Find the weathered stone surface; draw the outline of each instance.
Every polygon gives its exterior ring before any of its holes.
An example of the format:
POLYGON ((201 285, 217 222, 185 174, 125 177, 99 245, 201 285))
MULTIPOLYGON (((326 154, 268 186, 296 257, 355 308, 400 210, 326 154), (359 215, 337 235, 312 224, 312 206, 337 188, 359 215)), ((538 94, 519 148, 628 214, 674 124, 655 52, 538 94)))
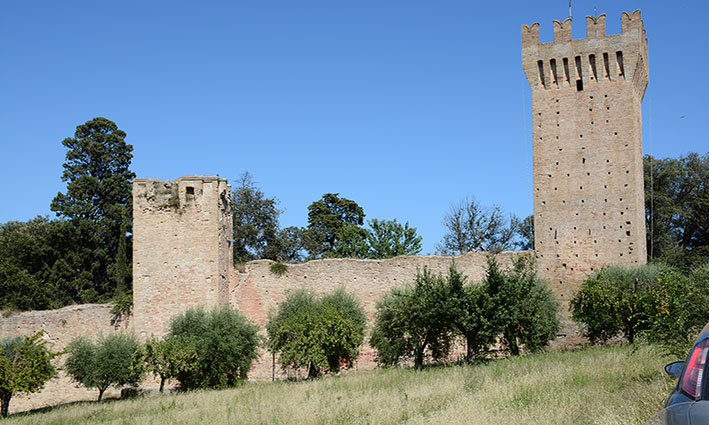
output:
POLYGON ((639 11, 622 14, 622 34, 605 36, 605 15, 587 18, 587 39, 571 40, 571 19, 554 23, 554 42, 539 44, 539 24, 522 26, 522 63, 532 91, 533 119, 535 249, 539 271, 562 301, 567 302, 588 274, 606 264, 638 265, 646 261, 641 108, 641 103, 648 81, 647 56, 647 40, 639 11))
MULTIPOLYGON (((79 336, 84 336, 94 339, 101 335, 128 328, 129 324, 129 319, 118 320, 110 311, 113 306, 105 304, 85 304, 65 307, 57 310, 41 311, 33 311, 14 314, 0 319, 0 337, 24 335, 32 335, 40 330, 44 332, 43 338, 47 343, 48 348, 55 352, 61 352, 71 340, 79 336)), ((60 370, 58 378, 49 381, 41 392, 27 396, 16 396, 11 400, 10 411, 15 412, 29 410, 45 406, 80 400, 94 399, 98 396, 98 392, 94 390, 88 390, 75 383, 60 370)), ((120 391, 111 389, 105 393, 105 397, 114 397, 119 395, 120 391)), ((66 356, 55 359, 55 365, 61 366, 66 356)))

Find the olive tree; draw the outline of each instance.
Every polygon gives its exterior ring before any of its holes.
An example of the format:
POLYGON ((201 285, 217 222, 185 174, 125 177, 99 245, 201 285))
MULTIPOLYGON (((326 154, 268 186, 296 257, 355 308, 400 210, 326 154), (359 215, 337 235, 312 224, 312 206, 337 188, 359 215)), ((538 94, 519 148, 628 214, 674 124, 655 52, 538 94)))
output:
POLYGON ((233 387, 245 380, 253 362, 257 357, 257 350, 259 342, 258 328, 247 320, 238 310, 227 305, 207 311, 202 308, 191 308, 171 320, 169 336, 183 347, 194 346, 195 360, 188 360, 189 367, 177 368, 176 375, 182 389, 219 388, 233 387))
POLYGON ((277 310, 271 314, 267 327, 269 350, 279 355, 279 363, 285 368, 307 368, 309 378, 315 378, 324 370, 335 373, 341 369, 351 367, 356 359, 363 341, 366 318, 363 308, 357 299, 342 288, 338 289, 318 299, 311 291, 299 290, 289 293, 285 300, 280 303, 277 310))
POLYGON ((433 360, 439 360, 449 353, 453 335, 450 328, 450 314, 447 310, 447 290, 444 277, 437 275, 425 268, 421 271, 418 271, 414 282, 401 288, 394 288, 377 303, 374 328, 369 343, 377 350, 377 362, 384 365, 394 365, 403 360, 413 359, 415 367, 419 368, 423 366, 424 360, 428 354, 433 360))
POLYGON ((116 332, 104 336, 100 336, 96 342, 82 336, 71 341, 66 348, 69 354, 64 366, 67 374, 79 383, 87 388, 96 388, 99 392, 98 401, 102 400, 105 390, 111 386, 137 385, 142 376, 142 365, 135 361, 139 353, 140 346, 135 335, 130 333, 116 332))
POLYGON ((28 394, 40 391, 48 380, 56 376, 56 370, 50 362, 57 354, 50 351, 40 339, 43 332, 39 332, 29 337, 25 336, 11 337, 0 340, 0 387, 1 413, 4 418, 8 415, 10 401, 13 395, 20 393, 28 394))

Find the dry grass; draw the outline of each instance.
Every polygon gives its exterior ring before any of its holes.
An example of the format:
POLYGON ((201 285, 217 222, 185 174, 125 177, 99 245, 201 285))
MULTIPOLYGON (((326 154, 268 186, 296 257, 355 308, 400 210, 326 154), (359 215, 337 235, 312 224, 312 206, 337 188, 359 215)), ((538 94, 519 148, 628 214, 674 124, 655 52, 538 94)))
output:
POLYGON ((406 369, 377 370, 323 379, 313 382, 250 383, 236 389, 173 394, 107 403, 91 403, 55 408, 45 413, 10 417, 5 424, 211 424, 420 424, 424 423, 447 424, 643 424, 661 405, 674 383, 661 369, 667 360, 646 347, 635 350, 626 346, 544 354, 520 358, 499 360, 481 365, 432 368, 421 371, 406 369))

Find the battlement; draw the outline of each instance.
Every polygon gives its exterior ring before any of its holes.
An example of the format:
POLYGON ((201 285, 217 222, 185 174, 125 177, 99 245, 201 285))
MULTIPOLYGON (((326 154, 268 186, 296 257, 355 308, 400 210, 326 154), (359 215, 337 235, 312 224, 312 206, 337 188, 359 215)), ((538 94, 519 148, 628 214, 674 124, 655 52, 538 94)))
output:
POLYGON ((565 302, 589 273, 607 264, 637 265, 646 261, 643 170, 641 102, 648 82, 647 41, 640 11, 622 13, 622 34, 606 35, 606 15, 587 17, 586 39, 572 39, 571 18, 554 22, 554 42, 539 43, 539 23, 522 26, 522 62, 532 93, 535 249, 540 273, 552 286, 565 302))
POLYGON ((631 81, 635 87, 637 95, 642 99, 648 80, 647 69, 647 40, 640 10, 632 12, 623 12, 621 16, 622 34, 606 35, 606 14, 586 17, 587 37, 583 39, 572 39, 572 19, 568 18, 562 21, 553 20, 554 41, 540 44, 538 22, 528 25, 522 25, 521 30, 523 66, 532 90, 571 87, 581 91, 591 89, 593 84, 599 84, 604 82, 631 81))

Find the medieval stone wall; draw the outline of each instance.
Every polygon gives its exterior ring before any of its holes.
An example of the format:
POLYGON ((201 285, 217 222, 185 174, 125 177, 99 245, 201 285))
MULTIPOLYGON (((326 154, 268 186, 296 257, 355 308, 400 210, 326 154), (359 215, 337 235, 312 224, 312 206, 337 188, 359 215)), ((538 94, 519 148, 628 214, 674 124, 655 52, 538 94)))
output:
MULTIPOLYGON (((40 330, 44 332, 43 339, 47 343, 47 347, 54 352, 62 351, 71 340, 82 335, 95 340, 100 335, 105 335, 111 332, 128 328, 129 320, 118 320, 110 311, 113 306, 106 304, 87 304, 70 306, 56 310, 23 312, 0 318, 0 337, 27 335, 33 335, 40 330)), ((46 406, 80 400, 95 399, 98 395, 97 390, 88 390, 75 383, 60 370, 58 378, 49 380, 42 391, 28 396, 13 396, 10 405, 10 413, 24 411, 46 406)), ((113 397, 119 395, 120 391, 110 389, 105 393, 105 397, 113 397)), ((61 356, 54 361, 56 366, 61 366, 66 356, 61 356)))
MULTIPOLYGON (((485 276, 487 253, 473 252, 456 257, 432 256, 409 256, 383 260, 329 259, 315 260, 300 264, 288 264, 286 273, 279 276, 270 271, 271 261, 263 260, 247 263, 243 272, 235 271, 230 284, 230 303, 241 311, 251 320, 263 328, 266 324, 269 312, 275 309, 289 291, 301 288, 309 289, 318 294, 328 293, 341 286, 356 296, 362 303, 369 319, 369 328, 372 324, 376 303, 390 289, 413 281, 417 271, 425 267, 436 273, 446 273, 454 260, 457 269, 466 275, 469 280, 479 281, 485 276)), ((263 352, 250 373, 250 379, 265 379, 271 376, 272 359, 270 353, 263 352)), ((374 354, 370 347, 365 345, 362 349, 357 368, 362 369, 374 367, 374 354)), ((527 253, 531 255, 531 252, 504 252, 498 255, 498 261, 502 267, 509 267, 514 256, 527 253)))
POLYGON ((133 266, 134 312, 137 333, 141 338, 162 333, 170 318, 191 306, 211 306, 228 302, 228 281, 232 264, 230 188, 226 180, 218 177, 186 176, 173 181, 159 181, 148 179, 135 179, 133 185, 133 266))

